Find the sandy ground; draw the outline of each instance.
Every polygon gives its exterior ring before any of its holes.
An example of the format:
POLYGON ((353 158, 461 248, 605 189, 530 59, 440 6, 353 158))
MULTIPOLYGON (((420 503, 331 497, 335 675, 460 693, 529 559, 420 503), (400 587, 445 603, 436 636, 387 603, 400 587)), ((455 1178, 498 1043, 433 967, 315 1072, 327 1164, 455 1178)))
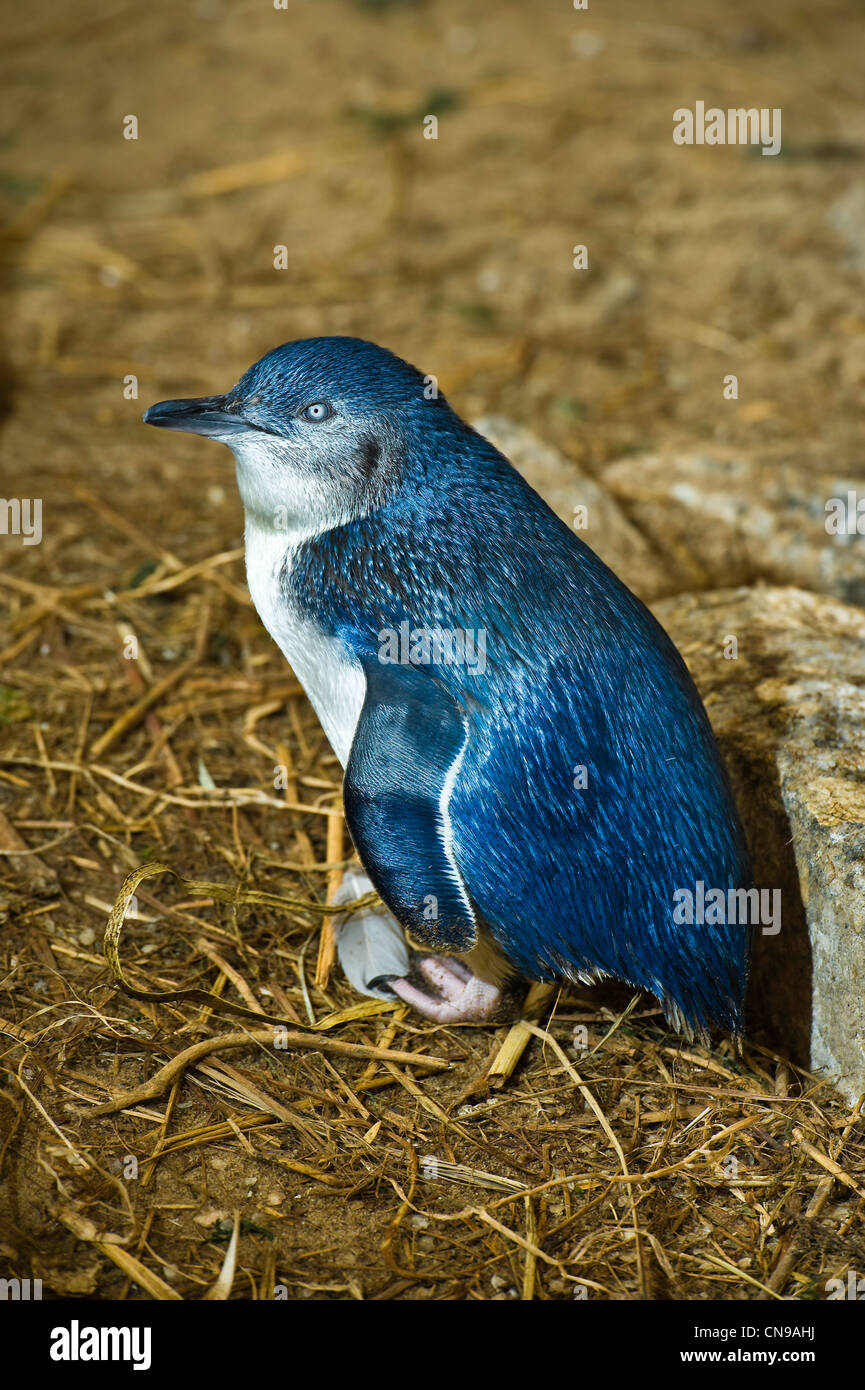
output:
MULTIPOLYGON (((641 1188, 637 1210, 603 1174, 621 1172, 592 1111, 540 1046, 507 1101, 469 1121, 459 1108, 502 1036, 371 1018, 344 1034, 360 1045, 412 1046, 454 1060, 458 1075, 390 1074, 306 1053, 280 1069, 250 1050, 244 1075, 203 1076, 121 1116, 80 1120, 64 1107, 139 1084, 172 1054, 218 1026, 207 1010, 137 1005, 110 988, 98 941, 123 875, 145 858, 169 859, 188 875, 321 898, 337 772, 315 721, 247 602, 240 556, 241 514, 227 455, 199 440, 145 430, 139 416, 154 399, 223 391, 264 351, 292 337, 341 332, 378 340, 435 375, 459 413, 503 412, 557 445, 595 479, 628 453, 719 443, 808 472, 833 460, 843 476, 864 477, 861 416, 865 388, 863 23, 858 5, 634 3, 576 12, 561 3, 395 4, 300 0, 282 12, 261 1, 55 6, 39 0, 5 19, 1 185, 5 194, 2 495, 44 499, 42 544, 0 536, 4 721, 0 807, 40 860, 16 862, 0 883, 6 920, 0 1012, 24 1028, 33 1049, 7 1039, 0 1253, 12 1273, 39 1269, 56 1295, 167 1296, 106 1254, 106 1230, 165 1286, 195 1299, 217 1276, 233 1211, 246 1219, 235 1297, 295 1297, 570 1298, 581 1280, 594 1297, 756 1297, 792 1248, 784 1296, 824 1297, 825 1279, 865 1259, 853 1194, 825 1193, 805 1240, 790 1244, 825 1172, 790 1136, 817 1103, 784 1099, 791 1072, 770 1054, 684 1051, 654 1015, 622 1025, 591 1076, 634 1170, 682 1162, 676 1182, 641 1188), (783 109, 783 152, 673 145, 673 110, 696 103, 783 109), (482 1186, 426 1191, 435 1216, 418 1212, 416 1156, 429 1152, 534 1188, 564 1173, 589 1171, 586 1182, 495 1211, 523 1245, 470 1212, 497 1198, 482 1186), (275 754, 287 747, 308 813, 184 804, 179 787, 267 787, 275 754), (720 1127, 747 1117, 749 1180, 736 1191, 718 1169, 688 1170, 687 1155, 720 1127), (166 695, 100 759, 90 755, 114 720, 164 678, 166 695), (154 1166, 148 1184, 122 1181, 124 1154, 144 1158, 191 1134, 154 1166), (134 630, 146 658, 131 675, 121 643, 134 630), (116 778, 75 771, 88 756, 116 778), (249 1107, 250 1075, 271 1106, 249 1107), (739 400, 722 398, 727 374, 739 377, 739 400), (422 138, 426 115, 438 116, 438 139, 422 138), (173 685, 173 672, 197 650, 197 663, 173 685), (571 264, 578 244, 588 247, 588 270, 571 264), (126 117, 138 118, 138 139, 123 139, 126 117)), ((257 990, 274 985, 303 1020, 301 952, 318 919, 214 909, 208 941, 257 990)), ((179 891, 180 914, 130 932, 138 985, 234 988, 197 944, 204 913, 179 891)), ((556 1034, 563 1045, 581 1020, 599 1042, 615 1018, 589 993, 564 1005, 556 1034)), ((357 1001, 338 980, 312 1000, 316 1016, 357 1001)), ((820 1091, 825 1125, 816 1146, 844 1130, 845 1108, 820 1091)))

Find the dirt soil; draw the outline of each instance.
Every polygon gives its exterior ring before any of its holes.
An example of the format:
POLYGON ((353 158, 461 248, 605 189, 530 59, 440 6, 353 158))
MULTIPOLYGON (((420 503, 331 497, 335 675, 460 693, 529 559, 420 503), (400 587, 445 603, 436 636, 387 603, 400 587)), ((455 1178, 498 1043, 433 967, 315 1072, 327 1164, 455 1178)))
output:
POLYGON ((568 992, 546 1009, 512 1077, 491 1089, 485 1074, 509 1029, 436 1027, 385 1004, 342 1018, 359 1001, 337 971, 316 986, 318 911, 351 849, 339 813, 339 768, 299 687, 249 605, 242 562, 242 516, 227 453, 201 440, 144 429, 140 413, 155 399, 224 391, 261 353, 289 338, 340 332, 378 340, 435 375, 459 413, 503 412, 557 445, 595 479, 628 452, 719 443, 810 469, 834 459, 841 475, 863 477, 861 414, 865 382, 863 32, 859 5, 624 3, 580 12, 552 0, 425 4, 310 0, 279 10, 257 0, 57 5, 40 0, 5 15, 2 146, 3 497, 43 498, 41 544, 0 534, 0 1277, 42 1277, 47 1297, 200 1298, 219 1276, 237 1213, 240 1235, 231 1298, 398 1299, 825 1299, 828 1280, 865 1267, 863 1123, 827 1084, 792 1067, 757 1035, 739 1056, 723 1038, 708 1050, 670 1034, 652 1001, 617 990, 568 992), (141 991, 203 990, 285 1021, 303 1037, 280 1051, 257 1041, 188 1061, 159 1093, 98 1114, 190 1046, 257 1025, 200 1000, 138 1000, 112 982, 100 942, 125 874, 154 861, 192 878, 302 899, 302 907, 217 902, 163 876, 143 881, 119 948, 130 982, 141 991), (783 108, 783 152, 673 145, 672 111, 695 104, 783 108), (378 1055, 383 1049, 448 1060, 445 1071, 378 1055), (721 394, 727 373, 741 380, 735 404, 721 394), (328 1030, 303 1036, 304 1024, 332 1015, 328 1030), (577 244, 588 247, 588 270, 572 267, 577 244), (427 115, 438 116, 438 139, 422 138, 427 115))

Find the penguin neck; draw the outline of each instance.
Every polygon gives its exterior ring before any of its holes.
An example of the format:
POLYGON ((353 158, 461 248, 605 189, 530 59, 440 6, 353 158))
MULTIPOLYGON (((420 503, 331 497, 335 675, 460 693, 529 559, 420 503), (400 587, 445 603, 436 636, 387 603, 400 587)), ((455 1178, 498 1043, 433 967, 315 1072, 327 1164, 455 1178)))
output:
POLYGON ((248 505, 244 499, 245 524, 244 533, 247 584, 254 603, 266 626, 273 637, 276 616, 286 601, 286 585, 299 549, 306 541, 314 541, 326 535, 333 527, 327 523, 322 525, 287 511, 283 514, 277 509, 270 511, 254 505, 248 505))
POLYGON ((305 540, 321 534, 352 519, 350 512, 334 505, 335 500, 313 481, 294 476, 286 480, 286 486, 279 490, 263 485, 261 475, 257 470, 247 467, 242 459, 238 459, 236 470, 238 488, 244 508, 247 546, 251 543, 281 543, 284 550, 294 549, 305 540))
POLYGON ((312 617, 301 612, 290 592, 290 577, 299 547, 332 529, 328 524, 321 530, 297 520, 280 530, 271 514, 255 507, 245 507, 245 539, 247 583, 252 600, 264 626, 301 682, 340 764, 346 764, 365 693, 365 679, 361 667, 350 658, 342 643, 312 617))

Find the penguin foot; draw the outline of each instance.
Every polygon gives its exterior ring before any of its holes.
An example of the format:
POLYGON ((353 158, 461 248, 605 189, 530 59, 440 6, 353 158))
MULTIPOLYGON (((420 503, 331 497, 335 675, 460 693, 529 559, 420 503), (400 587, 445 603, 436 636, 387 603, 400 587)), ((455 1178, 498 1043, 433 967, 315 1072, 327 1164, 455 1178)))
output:
POLYGON ((436 998, 402 978, 393 978, 388 982, 395 993, 424 1016, 439 1023, 486 1021, 499 1009, 504 995, 499 988, 475 976, 459 961, 450 958, 425 956, 418 963, 420 970, 441 997, 436 998))
MULTIPOLYGON (((427 1018, 440 1023, 486 1021, 500 1009, 504 995, 500 989, 476 976, 458 959, 433 956, 412 957, 402 929, 391 913, 382 907, 364 909, 350 916, 337 916, 335 920, 339 961, 350 983, 363 995, 385 999, 400 998, 427 1018), (413 966, 413 959, 417 968, 436 992, 435 996, 413 984, 406 978, 413 966)), ((347 903, 368 893, 373 886, 366 875, 352 867, 346 871, 333 903, 347 903)))

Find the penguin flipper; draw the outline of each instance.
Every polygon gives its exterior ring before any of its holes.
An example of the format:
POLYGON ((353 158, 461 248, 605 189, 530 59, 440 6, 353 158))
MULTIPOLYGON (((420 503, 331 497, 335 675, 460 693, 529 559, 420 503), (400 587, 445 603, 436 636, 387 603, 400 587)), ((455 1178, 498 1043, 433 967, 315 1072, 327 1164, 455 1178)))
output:
POLYGON ((383 663, 374 657, 364 663, 367 690, 344 774, 345 814, 354 844, 375 888, 394 915, 419 945, 447 953, 470 951, 477 939, 476 917, 453 853, 448 805, 468 739, 468 731, 455 702, 426 669, 383 663))

